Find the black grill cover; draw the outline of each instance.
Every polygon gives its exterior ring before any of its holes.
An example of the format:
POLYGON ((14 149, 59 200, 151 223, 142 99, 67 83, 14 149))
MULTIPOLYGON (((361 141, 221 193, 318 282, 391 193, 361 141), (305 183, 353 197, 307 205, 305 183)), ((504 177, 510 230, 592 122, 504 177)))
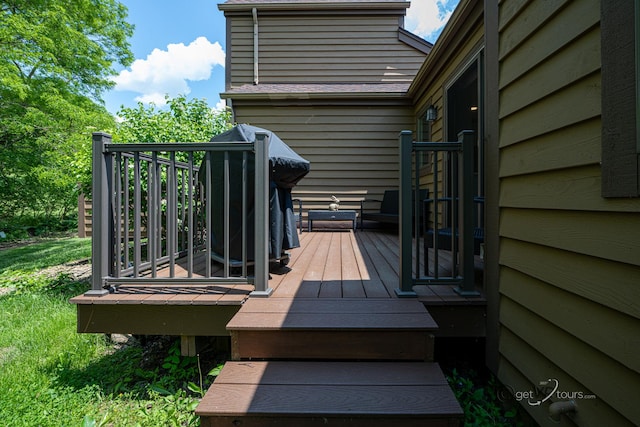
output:
MULTIPOLYGON (((296 222, 291 194, 291 189, 310 171, 310 163, 296 153, 274 133, 268 130, 241 123, 230 130, 212 138, 210 142, 254 142, 256 132, 265 132, 269 135, 270 189, 270 238, 269 251, 270 259, 279 259, 285 250, 295 248, 300 246, 296 228, 296 222)), ((229 152, 230 172, 230 231, 230 259, 235 260, 242 260, 242 152, 229 152)), ((224 256, 224 153, 215 153, 212 158, 212 245, 215 255, 224 256)), ((247 252, 249 260, 253 260, 254 246, 254 202, 255 159, 253 152, 248 158, 247 207, 247 252)), ((204 180, 206 174, 203 162, 199 179, 204 180)))

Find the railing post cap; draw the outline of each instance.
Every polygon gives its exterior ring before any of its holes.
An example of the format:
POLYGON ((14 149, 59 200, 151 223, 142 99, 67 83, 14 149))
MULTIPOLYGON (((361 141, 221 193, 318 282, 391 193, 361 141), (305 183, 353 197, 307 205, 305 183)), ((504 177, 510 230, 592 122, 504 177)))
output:
POLYGON ((111 140, 112 138, 111 134, 109 134, 105 132, 93 132, 92 135, 92 140, 95 141, 101 141, 106 139, 111 140))

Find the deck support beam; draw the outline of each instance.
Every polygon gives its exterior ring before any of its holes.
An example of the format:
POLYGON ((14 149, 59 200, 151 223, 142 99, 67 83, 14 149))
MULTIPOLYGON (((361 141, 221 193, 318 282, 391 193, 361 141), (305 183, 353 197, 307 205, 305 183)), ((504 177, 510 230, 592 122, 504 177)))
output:
POLYGON ((181 338, 181 355, 185 357, 194 357, 197 355, 196 348, 196 337, 189 335, 183 335, 179 338, 181 338))

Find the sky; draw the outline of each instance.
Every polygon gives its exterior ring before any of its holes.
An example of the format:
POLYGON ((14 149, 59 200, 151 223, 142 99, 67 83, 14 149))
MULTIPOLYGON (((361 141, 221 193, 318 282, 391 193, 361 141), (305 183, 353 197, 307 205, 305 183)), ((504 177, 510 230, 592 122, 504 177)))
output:
MULTIPOLYGON (((165 104, 165 93, 172 97, 182 94, 190 98, 204 98, 211 107, 222 107, 219 95, 224 89, 225 42, 226 24, 223 12, 218 10, 217 5, 225 0, 120 0, 129 10, 128 22, 136 27, 130 42, 135 61, 131 66, 116 70, 120 73, 113 78, 117 86, 103 96, 107 110, 115 115, 122 106, 135 107, 138 102, 148 103, 152 102, 160 108, 165 104)), ((405 21, 405 28, 431 42, 435 42, 459 0, 412 0, 405 21)))

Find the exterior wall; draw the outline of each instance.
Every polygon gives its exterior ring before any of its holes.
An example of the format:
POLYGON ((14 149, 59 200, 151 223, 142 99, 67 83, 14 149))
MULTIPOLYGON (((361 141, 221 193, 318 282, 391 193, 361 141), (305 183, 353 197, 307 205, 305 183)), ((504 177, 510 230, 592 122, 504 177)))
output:
POLYGON ((413 128, 410 106, 387 105, 371 102, 368 106, 343 104, 313 105, 307 102, 301 105, 273 104, 268 101, 264 104, 254 103, 248 105, 235 101, 236 121, 269 128, 276 133, 296 152, 311 162, 311 171, 294 190, 294 196, 305 200, 305 209, 316 207, 327 208, 331 195, 336 195, 341 201, 341 209, 359 208, 361 198, 381 198, 384 190, 398 187, 398 138, 400 130, 413 128))
MULTIPOLYGON (((599 0, 584 0, 575 2, 502 2, 499 7, 498 95, 499 99, 499 337, 498 375, 501 381, 516 391, 530 391, 543 380, 556 379, 566 398, 580 391, 596 399, 577 399, 578 412, 562 417, 562 425, 640 425, 640 406, 636 403, 640 390, 640 299, 640 199, 606 199, 601 196, 601 98, 599 0)), ((556 425, 548 416, 548 403, 561 400, 555 396, 538 407, 520 402, 541 425, 556 425)))
MULTIPOLYGON (((263 13, 258 7, 259 47, 259 83, 369 83, 410 82, 424 60, 425 54, 399 41, 399 15, 367 15, 364 10, 358 14, 337 15, 326 12, 315 12, 311 14, 277 14, 273 12, 263 13)), ((231 73, 231 88, 246 84, 253 84, 254 73, 253 28, 253 19, 250 11, 242 15, 228 15, 227 25, 231 30, 228 52, 233 52, 226 71, 231 73)))
MULTIPOLYGON (((428 140, 434 142, 453 141, 457 140, 457 136, 448 136, 446 130, 446 96, 447 86, 451 84, 454 79, 468 67, 470 62, 480 54, 484 47, 483 7, 480 2, 463 2, 471 5, 458 8, 428 57, 411 87, 409 92, 413 99, 415 123, 421 122, 429 105, 436 106, 439 118, 430 125, 423 123, 424 127, 430 126, 430 130, 421 134, 420 129, 413 139, 420 140, 428 140)), ((431 168, 424 168, 421 184, 431 187, 434 179, 431 168)), ((443 172, 445 168, 441 155, 438 168, 440 172, 438 179, 438 186, 441 192, 445 186, 443 180, 443 172)), ((443 226, 442 216, 444 207, 442 203, 439 207, 439 223, 443 226)))
POLYGON ((401 0, 363 2, 358 0, 273 2, 229 0, 219 6, 227 18, 227 91, 223 96, 231 100, 235 122, 255 124, 274 131, 297 152, 311 162, 311 172, 294 190, 294 195, 305 200, 304 208, 327 207, 333 194, 341 200, 341 208, 360 208, 360 200, 367 198, 381 199, 384 191, 398 186, 398 137, 401 130, 414 128, 410 100, 403 95, 423 62, 430 45, 416 38, 400 28, 409 3, 401 0), (257 10, 259 63, 258 84, 254 85, 254 35, 253 6, 257 10))
POLYGON ((436 45, 420 70, 409 91, 415 105, 414 112, 416 119, 424 114, 428 106, 433 105, 438 109, 438 119, 432 124, 430 140, 435 142, 444 141, 446 136, 445 127, 445 103, 446 87, 456 75, 463 71, 473 57, 483 48, 484 42, 483 11, 481 3, 473 1, 473 7, 463 8, 458 9, 441 35, 436 45))

